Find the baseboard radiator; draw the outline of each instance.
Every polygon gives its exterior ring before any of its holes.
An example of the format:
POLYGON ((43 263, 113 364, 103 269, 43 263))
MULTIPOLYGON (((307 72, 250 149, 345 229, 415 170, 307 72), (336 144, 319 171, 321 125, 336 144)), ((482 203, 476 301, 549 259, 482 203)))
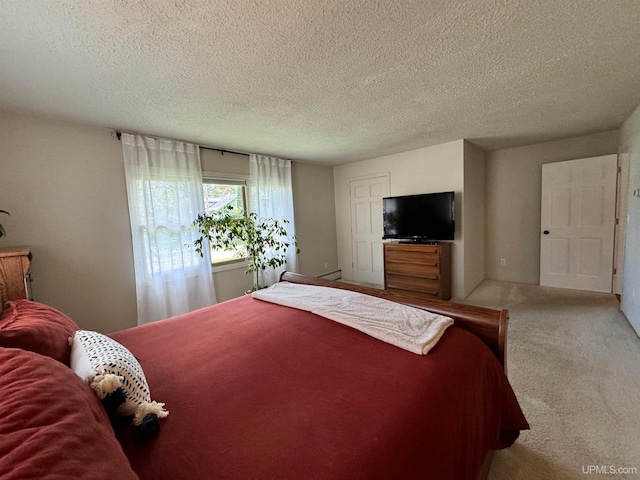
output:
POLYGON ((322 278, 330 280, 337 280, 341 278, 341 269, 338 269, 333 271, 324 273, 319 275, 316 275, 316 278, 322 278))

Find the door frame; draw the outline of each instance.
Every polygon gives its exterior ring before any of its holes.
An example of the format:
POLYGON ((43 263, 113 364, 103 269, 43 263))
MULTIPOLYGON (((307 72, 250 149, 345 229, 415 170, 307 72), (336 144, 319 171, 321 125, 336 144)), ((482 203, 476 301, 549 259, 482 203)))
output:
POLYGON ((616 221, 614 237, 614 262, 613 285, 613 294, 622 295, 622 288, 624 275, 625 239, 627 220, 627 210, 630 162, 630 156, 628 152, 618 153, 618 164, 616 194, 616 221))

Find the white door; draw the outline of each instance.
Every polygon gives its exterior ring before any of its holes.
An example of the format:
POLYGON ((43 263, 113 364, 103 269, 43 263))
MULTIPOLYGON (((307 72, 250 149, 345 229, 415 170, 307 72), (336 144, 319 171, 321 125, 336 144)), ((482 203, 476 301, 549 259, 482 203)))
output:
POLYGON ((380 285, 384 284, 382 208, 382 198, 388 196, 389 186, 389 179, 387 175, 350 181, 352 253, 354 277, 356 281, 380 285))
POLYGON ((540 285, 610 293, 612 289, 616 188, 617 155, 608 155, 556 163, 544 164, 542 170, 540 285))

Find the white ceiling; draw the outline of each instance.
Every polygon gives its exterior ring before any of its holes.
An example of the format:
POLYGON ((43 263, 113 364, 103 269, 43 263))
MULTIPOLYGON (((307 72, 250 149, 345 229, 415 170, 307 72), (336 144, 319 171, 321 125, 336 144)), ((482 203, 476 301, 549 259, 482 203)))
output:
POLYGON ((0 108, 61 118, 84 123, 185 140, 216 147, 333 164, 374 157, 465 138, 488 150, 616 129, 640 102, 640 0, 118 0, 0 0, 0 108))

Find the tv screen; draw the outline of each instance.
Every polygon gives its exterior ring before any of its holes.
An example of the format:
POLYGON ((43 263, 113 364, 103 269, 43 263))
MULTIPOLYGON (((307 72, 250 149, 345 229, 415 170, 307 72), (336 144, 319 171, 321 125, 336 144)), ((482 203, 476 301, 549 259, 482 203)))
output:
POLYGON ((444 240, 454 240, 455 228, 454 191, 445 192, 383 198, 383 219, 384 239, 398 239, 418 242, 444 240))

